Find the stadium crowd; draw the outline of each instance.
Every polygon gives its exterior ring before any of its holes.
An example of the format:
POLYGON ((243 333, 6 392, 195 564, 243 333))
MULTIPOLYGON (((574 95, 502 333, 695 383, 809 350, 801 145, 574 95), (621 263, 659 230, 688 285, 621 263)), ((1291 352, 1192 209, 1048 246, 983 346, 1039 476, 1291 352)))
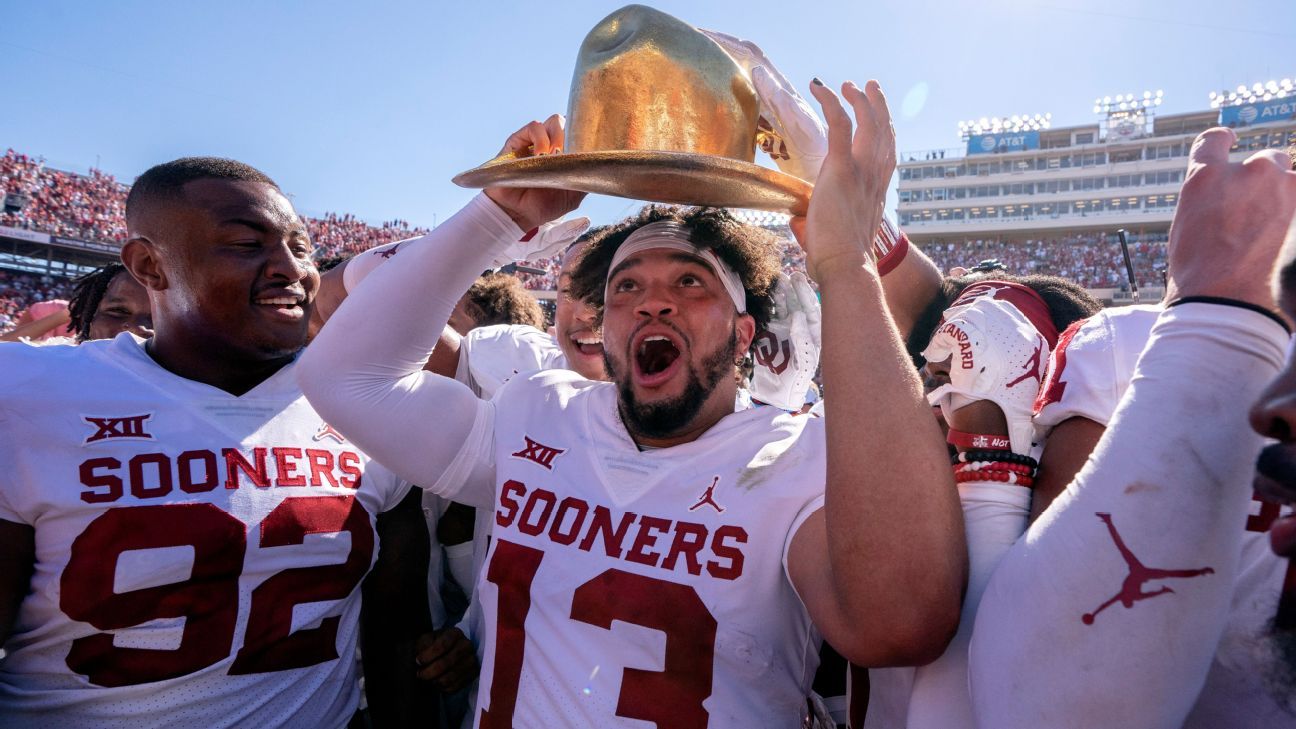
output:
POLYGON ((38 274, 0 269, 0 335, 15 324, 19 316, 34 303, 52 300, 67 300, 73 286, 69 280, 56 279, 38 274))
MULTIPOLYGON (((1056 275, 1074 281, 1087 289, 1123 287, 1128 283, 1122 253, 1113 236, 1074 235, 1057 238, 1011 241, 988 239, 930 242, 921 247, 941 270, 949 271, 957 267, 970 269, 983 260, 996 259, 1011 273, 1056 275)), ((1131 262, 1142 284, 1159 283, 1167 262, 1166 245, 1168 234, 1130 235, 1131 262)))

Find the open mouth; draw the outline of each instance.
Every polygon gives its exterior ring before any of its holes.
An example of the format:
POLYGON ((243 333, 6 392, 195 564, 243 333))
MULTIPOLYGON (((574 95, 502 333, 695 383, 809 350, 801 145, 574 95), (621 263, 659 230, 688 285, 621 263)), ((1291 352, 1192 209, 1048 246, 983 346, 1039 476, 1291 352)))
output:
POLYGON ((646 336, 640 341, 634 355, 635 367, 641 383, 647 386, 654 386, 668 380, 673 373, 680 358, 681 352, 677 345, 667 336, 655 334, 646 336))
POLYGON ((581 354, 587 356, 597 356, 601 357, 603 350, 603 341, 601 336, 593 333, 585 333, 571 337, 571 339, 581 354))

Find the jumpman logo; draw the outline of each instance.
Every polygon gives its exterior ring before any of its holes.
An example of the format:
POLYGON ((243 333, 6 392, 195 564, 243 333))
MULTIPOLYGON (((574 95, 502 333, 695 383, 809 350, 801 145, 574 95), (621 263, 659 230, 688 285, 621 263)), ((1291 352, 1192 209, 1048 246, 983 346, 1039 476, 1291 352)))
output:
POLYGON ((722 513, 726 510, 714 500, 714 491, 718 484, 720 477, 716 476, 713 480, 712 484, 706 489, 704 493, 696 503, 687 510, 691 511, 695 510, 705 505, 709 505, 713 507, 717 513, 722 513))
POLYGON ((345 443, 346 441, 342 434, 329 424, 324 422, 313 437, 313 441, 320 441, 327 437, 332 439, 339 444, 345 443))
POLYGON ((397 253, 400 246, 397 245, 385 251, 375 251, 376 254, 385 259, 388 259, 392 257, 397 253))
POLYGON ((1165 586, 1149 592, 1142 589, 1144 584, 1153 580, 1172 578, 1188 578, 1211 574, 1215 571, 1209 567, 1197 569, 1165 569, 1149 568, 1143 565, 1124 543, 1113 523, 1110 513, 1096 513, 1099 519, 1106 523, 1115 545, 1128 565, 1129 574, 1123 582, 1121 590, 1091 613, 1087 613, 1082 616, 1082 622, 1087 625, 1092 625, 1098 613, 1118 602, 1129 610, 1135 602, 1175 591, 1165 586))
POLYGON ((1023 366, 1025 371, 1021 376, 1010 382, 1005 385, 1007 389, 1028 380, 1035 380, 1037 383, 1040 379, 1039 371, 1045 344, 1045 340, 1037 335, 1037 344, 1033 354, 1023 366))

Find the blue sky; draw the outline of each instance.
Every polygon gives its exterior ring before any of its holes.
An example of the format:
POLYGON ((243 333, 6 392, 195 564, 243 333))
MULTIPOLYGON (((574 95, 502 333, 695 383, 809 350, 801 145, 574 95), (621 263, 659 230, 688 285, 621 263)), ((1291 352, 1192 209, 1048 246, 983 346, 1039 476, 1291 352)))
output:
MULTIPOLYGON (((227 156, 253 163, 278 180, 304 213, 351 212, 372 222, 398 218, 427 225, 456 211, 473 193, 451 185, 450 177, 493 156, 508 133, 530 119, 564 110, 576 52, 583 36, 619 2, 309 2, 286 0, 203 2, 10 2, 0 5, 0 144, 47 157, 52 165, 83 171, 92 164, 128 180, 156 162, 196 153, 227 156)), ((758 41, 788 77, 804 87, 815 74, 829 83, 877 77, 892 102, 901 151, 957 145, 956 121, 973 117, 1051 112, 1056 126, 1090 122, 1094 97, 1164 89, 1162 114, 1206 108, 1208 91, 1296 74, 1296 0, 897 0, 694 2, 667 0, 655 5, 698 26, 718 29, 758 41)), ((582 209, 599 223, 631 213, 636 202, 592 197, 582 209)))

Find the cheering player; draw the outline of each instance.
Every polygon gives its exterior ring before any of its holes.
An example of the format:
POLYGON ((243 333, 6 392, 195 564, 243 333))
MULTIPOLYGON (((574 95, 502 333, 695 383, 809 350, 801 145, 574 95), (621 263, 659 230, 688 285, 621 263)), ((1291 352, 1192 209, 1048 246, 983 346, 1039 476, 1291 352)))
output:
MULTIPOLYGON (((650 214, 595 237, 573 276, 577 296, 591 295, 602 311, 605 358, 613 383, 596 383, 555 372, 510 381, 489 404, 449 379, 420 372, 457 295, 519 231, 574 208, 578 193, 492 189, 438 229, 444 238, 413 253, 404 266, 381 268, 339 311, 304 359, 298 375, 317 408, 401 474, 453 497, 496 510, 495 540, 478 588, 487 627, 478 726, 609 726, 620 717, 688 726, 786 726, 801 721, 821 633, 857 664, 874 665, 923 662, 938 656, 955 628, 966 563, 957 501, 937 429, 888 311, 868 252, 894 162, 894 135, 879 87, 843 87, 860 125, 856 133, 837 95, 818 82, 812 87, 829 120, 829 147, 805 225, 807 257, 823 293, 824 379, 833 392, 823 420, 795 417, 768 407, 734 413, 734 362, 749 346, 769 307, 765 295, 778 269, 773 245, 719 211, 650 214)), ((505 147, 510 152, 542 154, 561 144, 561 119, 524 127, 505 147)))

